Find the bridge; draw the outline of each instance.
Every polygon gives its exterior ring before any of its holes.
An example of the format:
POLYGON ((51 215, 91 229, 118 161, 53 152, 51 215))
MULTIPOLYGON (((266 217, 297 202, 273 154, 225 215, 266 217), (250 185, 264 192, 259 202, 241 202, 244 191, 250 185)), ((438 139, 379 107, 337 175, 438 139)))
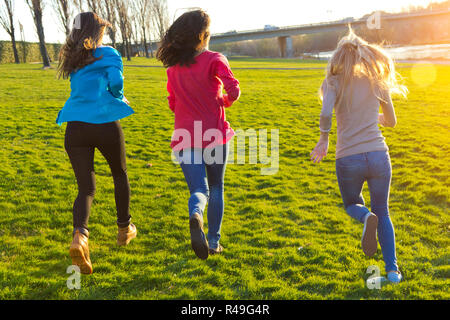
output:
POLYGON ((376 29, 382 28, 384 23, 401 22, 420 23, 431 18, 441 18, 446 19, 447 23, 450 21, 450 10, 440 10, 438 11, 433 11, 413 13, 405 13, 384 15, 380 13, 376 13, 368 17, 357 19, 349 18, 337 21, 322 23, 300 25, 296 26, 280 27, 273 27, 257 30, 239 31, 241 32, 233 31, 219 34, 215 34, 211 36, 210 44, 214 44, 271 38, 278 38, 281 57, 289 57, 293 55, 293 47, 292 36, 304 34, 309 34, 323 32, 327 32, 347 29, 349 24, 353 26, 358 26, 365 25, 369 28, 376 29))

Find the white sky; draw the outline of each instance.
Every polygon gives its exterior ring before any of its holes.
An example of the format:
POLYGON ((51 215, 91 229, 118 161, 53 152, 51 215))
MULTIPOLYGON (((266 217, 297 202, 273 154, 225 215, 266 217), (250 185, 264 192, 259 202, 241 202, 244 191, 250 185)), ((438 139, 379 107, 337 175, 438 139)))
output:
MULTIPOLYGON (((199 7, 207 11, 212 20, 211 31, 215 33, 225 32, 233 30, 238 30, 260 29, 267 25, 286 26, 335 20, 348 17, 359 17, 376 10, 382 10, 390 12, 397 12, 411 5, 427 5, 432 0, 311 0, 178 0, 168 0, 169 11, 171 21, 183 12, 182 8, 199 7)), ((45 6, 44 21, 44 26, 47 42, 64 42, 64 35, 53 9, 49 4, 45 6)), ((37 41, 34 25, 29 9, 23 0, 16 0, 16 15, 24 27, 26 41, 37 41)), ((0 40, 9 40, 9 36, 0 27, 0 40)), ((16 37, 20 39, 18 27, 16 37)), ((433 2, 441 2, 441 0, 433 2)))

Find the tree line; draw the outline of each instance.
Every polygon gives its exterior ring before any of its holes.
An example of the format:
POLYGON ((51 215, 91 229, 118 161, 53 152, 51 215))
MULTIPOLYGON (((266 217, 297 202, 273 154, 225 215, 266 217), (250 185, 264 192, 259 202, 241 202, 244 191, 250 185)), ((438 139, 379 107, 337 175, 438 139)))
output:
POLYGON ((17 1, 24 1, 30 10, 36 29, 39 42, 39 47, 44 67, 50 67, 50 59, 47 49, 43 19, 44 12, 50 10, 58 17, 59 26, 66 36, 69 36, 76 15, 81 12, 89 11, 94 12, 111 23, 112 27, 107 29, 112 47, 120 47, 123 56, 130 60, 135 53, 132 47, 141 49, 137 51, 148 58, 153 55, 151 39, 162 39, 169 25, 169 18, 167 0, 0 0, 0 25, 10 37, 15 63, 20 63, 19 55, 17 47, 16 31, 19 28, 23 42, 24 40, 23 26, 16 16, 15 6, 17 1))

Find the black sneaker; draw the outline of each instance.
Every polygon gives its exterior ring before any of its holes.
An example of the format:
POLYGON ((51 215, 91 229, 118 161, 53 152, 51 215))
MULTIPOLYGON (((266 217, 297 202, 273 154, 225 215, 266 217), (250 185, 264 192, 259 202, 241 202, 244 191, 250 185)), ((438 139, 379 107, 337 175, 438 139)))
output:
POLYGON ((191 245, 195 253, 200 259, 205 260, 208 258, 208 254, 209 248, 208 244, 203 228, 203 220, 201 216, 196 212, 190 219, 189 224, 190 222, 191 245))

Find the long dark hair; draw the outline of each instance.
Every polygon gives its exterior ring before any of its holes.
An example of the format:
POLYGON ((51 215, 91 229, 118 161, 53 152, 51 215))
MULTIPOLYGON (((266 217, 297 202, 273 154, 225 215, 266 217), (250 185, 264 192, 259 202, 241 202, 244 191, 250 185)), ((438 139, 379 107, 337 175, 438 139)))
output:
POLYGON ((101 44, 106 27, 111 27, 111 24, 107 21, 102 19, 96 14, 92 12, 84 12, 86 13, 81 13, 75 18, 73 28, 65 43, 61 49, 59 54, 58 77, 68 78, 72 72, 82 68, 100 59, 93 56, 93 51, 101 44))
MULTIPOLYGON (((195 10, 183 14, 173 23, 166 33, 163 39, 160 47, 157 52, 157 59, 163 63, 165 67, 170 67, 178 64, 188 66, 195 63, 195 59, 194 59, 198 45, 202 42, 201 36, 209 27, 210 23, 210 19, 206 12, 202 10, 195 10)), ((209 34, 205 34, 205 38, 209 36, 209 34)))

